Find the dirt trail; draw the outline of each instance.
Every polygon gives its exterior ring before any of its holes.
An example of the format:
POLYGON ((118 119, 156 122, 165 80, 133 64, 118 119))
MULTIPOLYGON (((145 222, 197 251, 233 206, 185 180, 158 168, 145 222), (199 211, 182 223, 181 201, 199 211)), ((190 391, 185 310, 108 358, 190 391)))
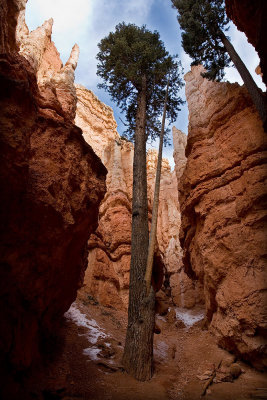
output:
MULTIPOLYGON (((44 376, 38 378, 38 383, 31 384, 33 394, 42 392, 44 400, 54 400, 58 399, 71 400, 189 400, 200 399, 203 388, 214 368, 222 360, 225 372, 235 358, 227 352, 217 347, 214 339, 208 331, 201 329, 201 321, 190 327, 170 316, 158 318, 158 323, 161 328, 161 333, 155 336, 155 374, 150 382, 138 382, 126 374, 121 367, 120 361, 122 354, 127 317, 125 313, 93 304, 91 298, 87 301, 83 300, 75 301, 67 314, 64 328, 65 338, 65 345, 63 354, 49 368, 44 376)), ((245 364, 237 361, 242 370, 241 375, 232 382, 212 383, 203 399, 220 400, 267 399, 267 391, 263 390, 267 385, 266 374, 257 372, 245 364)), ((227 373, 218 372, 215 379, 227 379, 227 373)), ((192 317, 180 314, 186 323, 192 323, 192 317)), ((200 312, 194 317, 201 318, 200 312)))

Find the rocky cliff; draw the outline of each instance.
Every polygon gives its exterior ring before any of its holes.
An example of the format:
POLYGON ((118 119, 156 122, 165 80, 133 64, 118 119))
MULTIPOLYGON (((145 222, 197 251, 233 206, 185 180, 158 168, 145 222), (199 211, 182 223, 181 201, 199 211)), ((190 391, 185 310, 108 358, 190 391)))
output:
POLYGON ((226 0, 226 9, 228 17, 233 20, 238 29, 246 34, 248 40, 255 48, 258 53, 260 58, 260 62, 261 70, 263 74, 263 80, 267 87, 267 48, 266 44, 267 30, 266 20, 267 10, 267 2, 264 0, 256 0, 252 1, 248 0, 226 0))
POLYGON ((187 159, 185 155, 185 150, 187 143, 187 135, 175 127, 174 126, 172 130, 173 142, 173 154, 175 165, 175 170, 177 181, 180 182, 180 179, 184 171, 186 164, 187 159))
POLYGON ((97 226, 99 204, 104 195, 106 169, 90 147, 83 138, 81 129, 73 124, 75 101, 73 79, 77 56, 77 46, 73 51, 70 59, 64 67, 51 40, 52 21, 48 21, 34 32, 29 33, 24 21, 25 0, 2 0, 0 9, 1 35, 0 77, 1 93, 0 99, 1 147, 0 182, 1 192, 1 228, 0 311, 1 331, 0 354, 0 375, 7 389, 2 398, 15 398, 15 391, 19 399, 19 385, 9 385, 9 377, 5 374, 9 367, 17 374, 36 363, 45 353, 49 353, 48 344, 55 335, 60 318, 76 297, 77 290, 81 284, 86 266, 86 248, 89 235, 97 226), (21 24, 16 30, 17 19, 21 24))
POLYGON ((263 131, 259 117, 245 88, 236 84, 211 82, 201 77, 202 66, 194 67, 185 77, 186 83, 186 93, 189 109, 189 128, 188 141, 186 149, 187 163, 180 185, 179 190, 182 218, 182 223, 180 236, 184 253, 184 262, 187 273, 203 282, 208 321, 221 346, 248 360, 260 368, 267 365, 266 354, 266 256, 267 252, 266 239, 266 187, 264 183, 266 179, 266 136, 263 131))
MULTIPOLYGON (((83 290, 85 296, 90 295, 102 304, 126 310, 128 300, 131 236, 131 209, 132 185, 133 144, 120 137, 116 130, 117 126, 111 108, 102 103, 93 93, 80 85, 76 85, 77 99, 77 110, 75 122, 82 129, 85 138, 99 156, 108 170, 107 181, 107 192, 100 208, 98 230, 90 237, 89 246, 88 269, 85 276, 85 286, 83 290)), ((188 277, 182 272, 182 254, 179 239, 180 213, 178 200, 177 181, 175 173, 170 171, 168 160, 163 160, 157 235, 158 247, 155 263, 160 268, 164 269, 165 289, 171 294, 175 304, 191 307, 199 300, 194 291, 194 285, 188 277)), ((156 169, 157 151, 149 150, 147 156, 148 188, 149 208, 151 212, 156 169)), ((185 166, 185 155, 179 152, 181 161, 180 170, 185 166)))
POLYGON ((30 64, 36 76, 40 96, 39 101, 40 107, 47 116, 61 116, 65 120, 74 121, 76 110, 76 92, 74 84, 74 72, 77 65, 79 54, 79 48, 76 43, 73 47, 69 58, 64 67, 55 45, 51 40, 53 22, 52 18, 44 22, 42 26, 29 33, 25 20, 25 10, 20 12, 19 17, 19 23, 16 33, 16 37, 19 48, 19 52, 30 64))
POLYGON ((92 146, 96 153, 100 156, 108 171, 107 178, 107 192, 100 208, 98 230, 90 237, 89 246, 88 269, 85 276, 85 291, 104 305, 110 305, 122 308, 126 300, 128 287, 131 234, 131 205, 130 200, 132 183, 129 168, 132 163, 132 144, 120 138, 116 130, 117 125, 114 119, 112 109, 104 104, 90 91, 77 84, 76 90, 78 99, 75 123, 82 128, 85 140, 92 146))

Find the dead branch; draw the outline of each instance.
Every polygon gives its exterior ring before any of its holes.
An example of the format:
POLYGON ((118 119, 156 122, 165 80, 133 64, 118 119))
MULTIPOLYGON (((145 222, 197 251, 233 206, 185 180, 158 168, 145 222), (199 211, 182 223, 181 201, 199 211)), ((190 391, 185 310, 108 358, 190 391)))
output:
POLYGON ((211 377, 209 379, 205 384, 202 392, 201 397, 204 396, 205 396, 206 392, 209 387, 213 382, 214 379, 216 375, 216 373, 219 369, 221 365, 222 361, 223 360, 221 360, 218 365, 216 369, 215 367, 211 377))

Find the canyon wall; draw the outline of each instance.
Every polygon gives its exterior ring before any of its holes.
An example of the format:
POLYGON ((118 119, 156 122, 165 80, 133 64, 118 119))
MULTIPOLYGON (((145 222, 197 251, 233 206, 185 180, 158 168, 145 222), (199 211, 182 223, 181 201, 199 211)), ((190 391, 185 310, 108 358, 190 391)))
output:
POLYGON ((64 67, 51 39, 52 20, 48 21, 35 31, 29 33, 24 21, 25 0, 2 0, 0 10, 1 34, 0 77, 1 93, 0 97, 1 151, 0 177, 1 197, 0 203, 1 221, 0 317, 1 325, 0 360, 1 387, 3 398, 23 398, 23 394, 19 395, 20 385, 10 382, 9 367, 20 380, 20 373, 51 352, 48 343, 56 342, 55 336, 60 319, 76 297, 77 289, 81 286, 86 265, 88 236, 97 226, 99 204, 104 195, 106 168, 83 138, 81 129, 72 123, 76 106, 74 83, 74 71, 77 61, 77 45, 73 50, 69 60, 64 67), (21 23, 16 31, 16 20, 21 23))
POLYGON ((116 130, 117 125, 114 119, 112 109, 99 101, 95 94, 78 84, 76 90, 78 99, 75 123, 82 128, 85 140, 91 145, 96 153, 102 160, 108 171, 107 178, 107 192, 101 204, 99 215, 99 223, 96 232, 91 236, 88 244, 89 248, 88 267, 85 277, 83 290, 86 296, 88 293, 104 305, 111 305, 120 309, 126 300, 129 283, 129 267, 131 236, 131 172, 128 167, 132 164, 132 144, 125 140, 121 139, 116 130))
MULTIPOLYGON (((178 297, 174 296, 175 303, 182 307, 191 308, 197 304, 204 303, 203 294, 203 287, 201 281, 192 277, 190 277, 185 273, 183 261, 183 252, 180 246, 179 232, 178 230, 177 238, 171 243, 179 243, 180 261, 177 269, 177 265, 173 264, 173 270, 177 271, 174 275, 176 283, 179 282, 179 288, 175 287, 175 292, 178 297)), ((176 217, 179 229, 180 230, 181 221, 180 200, 178 197, 178 190, 180 183, 186 164, 187 159, 185 153, 187 142, 187 135, 175 127, 172 128, 173 144, 173 154, 175 165, 176 182, 177 182, 175 189, 176 189, 177 193, 176 203, 178 204, 178 209, 179 211, 176 217)))
MULTIPOLYGON (((88 268, 85 276, 84 287, 81 293, 86 297, 91 296, 102 304, 126 310, 128 301, 129 277, 131 242, 131 210, 132 186, 133 144, 125 139, 119 136, 112 109, 104 104, 89 90, 80 85, 76 85, 76 91, 78 100, 75 123, 82 128, 85 139, 92 147, 105 165, 108 171, 107 180, 107 192, 100 208, 98 230, 90 237, 89 246, 88 268)), ((182 253, 179 240, 180 214, 178 201, 177 180, 175 173, 171 172, 168 160, 163 160, 158 220, 157 237, 158 244, 155 259, 156 270, 164 269, 164 292, 170 294, 175 304, 193 307, 198 299, 192 281, 184 274, 182 266, 182 253)), ((157 151, 149 150, 147 155, 148 193, 150 216, 152 207, 152 196, 154 191, 157 151)), ((181 162, 177 169, 182 169, 185 164, 185 156, 181 152, 180 156, 181 162)), ((183 141, 187 140, 183 136, 183 141)))
POLYGON ((260 58, 260 62, 261 70, 263 74, 263 80, 267 87, 267 48, 266 44, 267 30, 266 20, 267 10, 267 2, 264 0, 226 0, 226 10, 228 17, 232 20, 239 30, 245 33, 247 37, 249 42, 253 45, 258 53, 260 58))
POLYGON ((180 236, 184 254, 184 266, 188 275, 203 282, 207 316, 212 332, 216 335, 219 345, 231 351, 260 368, 267 365, 266 352, 266 335, 267 331, 266 320, 266 257, 267 253, 266 226, 266 135, 263 131, 260 118, 252 103, 245 87, 241 87, 237 84, 211 82, 203 78, 200 74, 203 70, 201 66, 196 66, 185 76, 186 84, 186 94, 189 110, 189 132, 186 150, 187 164, 179 186, 179 195, 182 218, 180 236))

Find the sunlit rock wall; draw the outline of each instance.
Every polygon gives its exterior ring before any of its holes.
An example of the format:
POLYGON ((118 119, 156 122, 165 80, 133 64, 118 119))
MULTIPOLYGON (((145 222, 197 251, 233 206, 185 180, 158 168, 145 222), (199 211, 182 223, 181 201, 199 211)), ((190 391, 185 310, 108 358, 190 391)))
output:
POLYGON ((73 47, 69 58, 64 67, 54 43, 51 39, 53 23, 52 18, 44 22, 43 25, 33 31, 29 32, 25 22, 25 11, 19 14, 19 24, 17 28, 16 35, 19 46, 19 53, 25 57, 31 65, 36 75, 40 96, 40 106, 45 109, 46 115, 54 116, 55 113, 64 118, 73 121, 76 113, 76 92, 74 84, 74 72, 77 65, 79 54, 79 48, 76 43, 73 47))
POLYGON ((186 94, 189 110, 189 130, 186 150, 187 164, 179 186, 179 195, 182 218, 181 241, 184 252, 184 264, 187 274, 203 282, 207 313, 211 329, 218 339, 218 343, 225 348, 248 360, 258 367, 266 366, 266 262, 267 248, 266 233, 266 135, 263 131, 260 119, 252 103, 245 87, 241 87, 237 84, 210 82, 199 75, 203 70, 201 66, 196 66, 185 76, 186 84, 186 94))
MULTIPOLYGON (((116 130, 117 126, 111 108, 102 103, 93 93, 80 85, 76 85, 78 101, 77 105, 76 124, 81 127, 85 138, 99 156, 108 170, 107 181, 107 192, 101 205, 98 230, 90 237, 89 248, 88 268, 85 278, 84 296, 89 294, 105 305, 109 305, 126 310, 128 299, 131 241, 131 210, 132 186, 133 144, 120 137, 116 130)), ((179 209, 177 183, 175 172, 171 172, 168 160, 163 159, 157 235, 158 250, 165 267, 165 289, 169 288, 175 304, 192 307, 196 301, 194 293, 182 295, 188 288, 187 281, 192 281, 186 276, 181 280, 182 263, 181 259, 182 255, 179 240, 180 213, 179 209)), ((151 214, 156 169, 157 151, 149 150, 147 156, 148 189, 149 209, 151 214)))

